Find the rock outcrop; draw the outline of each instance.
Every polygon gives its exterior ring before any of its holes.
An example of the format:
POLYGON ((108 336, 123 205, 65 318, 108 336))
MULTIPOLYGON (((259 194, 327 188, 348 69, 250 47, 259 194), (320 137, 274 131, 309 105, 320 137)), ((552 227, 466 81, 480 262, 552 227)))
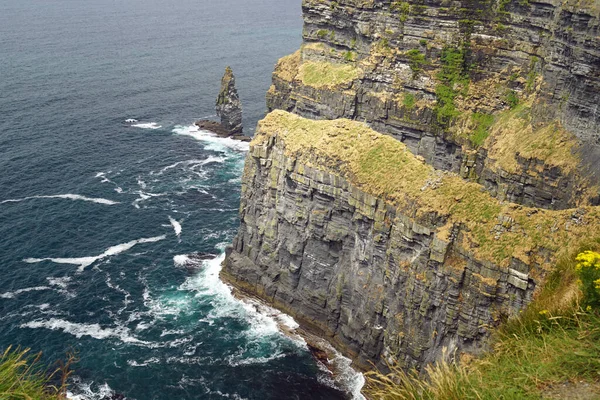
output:
POLYGON ((364 368, 396 361, 419 368, 438 359, 444 349, 472 352, 482 349, 493 328, 528 305, 559 257, 590 235, 600 233, 600 111, 600 6, 596 0, 409 0, 304 0, 304 43, 300 51, 278 61, 266 102, 271 113, 261 122, 247 158, 242 184, 241 227, 225 259, 223 279, 291 314, 306 327, 326 337, 364 368))
POLYGON ((235 78, 232 69, 228 66, 227 66, 221 82, 221 88, 216 101, 216 112, 221 121, 221 126, 232 135, 241 135, 243 130, 242 121, 242 107, 237 90, 235 86, 235 78))

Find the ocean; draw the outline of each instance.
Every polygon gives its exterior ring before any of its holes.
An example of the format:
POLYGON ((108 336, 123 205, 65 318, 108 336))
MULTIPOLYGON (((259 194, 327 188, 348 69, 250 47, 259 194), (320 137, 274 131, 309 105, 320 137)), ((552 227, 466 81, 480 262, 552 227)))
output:
POLYGON ((265 96, 276 60, 300 47, 302 26, 300 0, 0 0, 0 350, 14 344, 43 352, 43 362, 50 364, 73 352, 79 358, 69 383, 71 399, 112 399, 117 393, 132 399, 344 399, 350 391, 357 399, 363 377, 349 369, 335 378, 313 358, 302 340, 281 334, 280 325, 295 326, 293 319, 254 302, 237 300, 218 276, 225 246, 230 243, 239 224, 240 179, 248 144, 215 137, 192 126, 195 119, 214 118, 214 103, 226 64, 233 68, 244 109, 244 131, 251 135, 265 110, 265 96))

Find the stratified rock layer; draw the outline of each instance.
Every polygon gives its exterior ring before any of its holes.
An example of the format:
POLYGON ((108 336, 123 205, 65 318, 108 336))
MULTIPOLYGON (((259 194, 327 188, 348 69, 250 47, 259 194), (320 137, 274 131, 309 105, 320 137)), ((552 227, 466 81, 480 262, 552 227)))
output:
POLYGON ((242 121, 242 107, 237 90, 235 86, 235 78, 233 74, 232 69, 228 66, 222 79, 220 92, 216 102, 216 112, 221 121, 221 126, 232 135, 241 135, 243 130, 242 121))
POLYGON ((241 226, 225 261, 222 277, 239 288, 264 299, 293 316, 305 326, 326 337, 364 368, 369 368, 369 362, 400 361, 403 365, 421 367, 440 358, 443 349, 474 352, 481 349, 492 328, 506 317, 515 315, 528 304, 561 250, 573 246, 590 232, 598 232, 600 228, 600 208, 593 207, 559 211, 540 210, 498 201, 474 183, 466 182, 457 175, 438 171, 412 155, 406 146, 390 137, 374 132, 364 124, 347 120, 314 121, 281 111, 274 111, 262 121, 248 153, 242 183, 241 226))
POLYGON ((407 1, 303 0, 304 43, 300 53, 281 60, 276 69, 267 98, 269 109, 282 109, 313 119, 348 118, 367 122, 374 130, 394 136, 436 168, 459 173, 463 178, 478 182, 500 199, 548 209, 562 209, 599 202, 600 158, 600 3, 590 0, 541 0, 537 1, 497 0, 413 0, 407 1), (510 108, 517 108, 525 124, 498 137, 500 129, 491 129, 483 122, 488 115, 497 125, 510 108), (521 130, 536 132, 551 125, 561 132, 548 141, 548 135, 530 135, 529 148, 544 151, 523 151, 519 142, 505 136, 519 137, 521 130), (498 141, 511 156, 509 160, 493 148, 498 141), (341 73, 340 66, 353 67, 355 74, 341 73))

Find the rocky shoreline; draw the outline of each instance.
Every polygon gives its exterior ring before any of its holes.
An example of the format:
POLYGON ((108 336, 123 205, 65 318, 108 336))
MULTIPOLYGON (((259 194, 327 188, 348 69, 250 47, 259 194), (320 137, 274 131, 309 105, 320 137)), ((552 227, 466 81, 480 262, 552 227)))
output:
POLYGON ((220 137, 233 139, 246 142, 250 142, 252 139, 251 137, 241 134, 232 133, 226 129, 219 123, 215 121, 207 120, 199 120, 194 123, 199 129, 208 131, 220 137))

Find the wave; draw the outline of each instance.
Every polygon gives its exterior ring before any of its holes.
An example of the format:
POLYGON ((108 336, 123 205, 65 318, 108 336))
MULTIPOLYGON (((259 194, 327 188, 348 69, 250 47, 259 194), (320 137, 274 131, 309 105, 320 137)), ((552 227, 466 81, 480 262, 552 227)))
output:
MULTIPOLYGON (((272 354, 268 355, 258 354, 253 354, 253 344, 266 343, 276 344, 274 336, 288 339, 299 348, 307 350, 307 343, 294 331, 300 326, 292 317, 254 299, 246 298, 240 300, 233 296, 231 288, 220 280, 219 276, 225 256, 223 253, 214 259, 201 261, 204 267, 198 275, 188 278, 178 289, 194 291, 205 296, 214 295, 213 308, 205 322, 211 325, 214 320, 219 318, 236 317, 243 319, 251 326, 241 334, 246 336, 250 346, 240 352, 229 356, 226 360, 230 366, 266 363, 278 358, 285 357, 287 353, 282 353, 278 347, 272 349, 272 354)), ((351 368, 352 361, 339 353, 327 342, 323 341, 323 346, 327 347, 330 353, 335 355, 331 363, 336 373, 331 385, 350 394, 354 400, 364 400, 361 390, 365 382, 363 374, 351 368)), ((183 265, 195 261, 187 255, 178 255, 173 258, 176 265, 183 265)))
POLYGON ((182 227, 181 224, 170 216, 169 215, 169 220, 174 230, 175 234, 179 239, 180 236, 182 231, 182 227))
MULTIPOLYGON (((95 178, 102 178, 101 183, 109 183, 115 186, 115 191, 120 194, 121 193, 123 193, 123 189, 118 185, 107 177, 105 172, 100 172, 95 175, 95 178)), ((107 172, 110 173, 110 172, 111 171, 107 172)))
POLYGON ((140 340, 133 336, 128 328, 121 326, 117 326, 113 328, 102 328, 98 323, 92 324, 76 323, 61 319, 53 318, 47 320, 41 320, 31 321, 20 325, 20 328, 25 328, 36 329, 43 328, 51 330, 59 330, 72 335, 78 338, 89 336, 95 339, 101 340, 109 338, 116 338, 125 343, 140 345, 149 345, 152 343, 140 340))
POLYGON ((151 171, 150 175, 162 175, 166 172, 181 165, 182 166, 188 166, 193 169, 197 166, 201 166, 206 165, 212 163, 224 163, 227 158, 221 157, 209 156, 208 158, 201 160, 196 159, 181 161, 169 165, 163 168, 157 173, 151 171))
POLYGON ((141 191, 136 191, 132 193, 140 196, 138 199, 134 200, 132 204, 135 208, 139 209, 140 208, 139 203, 154 197, 163 197, 168 195, 168 193, 150 193, 146 192, 139 190, 141 191))
POLYGON ((87 267, 94 263, 107 257, 117 255, 132 248, 137 244, 157 242, 166 239, 166 235, 154 237, 138 239, 111 247, 101 254, 97 256, 82 257, 76 258, 29 258, 22 260, 27 263, 37 263, 45 261, 49 261, 60 264, 68 264, 79 265, 78 271, 81 272, 87 267))
POLYGON ((227 150, 231 150, 239 152, 245 152, 249 150, 249 143, 229 138, 222 138, 208 131, 202 130, 194 125, 188 126, 176 125, 172 131, 174 133, 179 135, 188 136, 208 144, 204 147, 207 149, 219 152, 226 152, 227 150))
POLYGON ((153 122, 149 122, 151 123, 140 123, 130 125, 133 127, 144 129, 149 129, 154 130, 162 128, 162 126, 157 123, 153 122))
POLYGON ((74 194, 61 194, 59 195, 43 195, 31 196, 23 198, 3 200, 0 204, 15 202, 20 202, 28 200, 37 199, 61 199, 78 200, 97 203, 107 205, 112 205, 121 204, 118 202, 102 198, 92 198, 80 195, 74 194))
POLYGON ((73 382, 69 382, 69 386, 74 389, 77 393, 71 391, 67 391, 66 398, 70 400, 103 400, 115 398, 116 392, 111 389, 107 383, 100 385, 95 385, 94 382, 82 382, 80 378, 74 376, 73 382))
POLYGON ((37 287, 32 287, 28 288, 20 289, 10 292, 0 293, 0 298, 7 299, 11 299, 20 294, 35 291, 40 291, 51 290, 51 288, 47 286, 39 286, 37 287))

